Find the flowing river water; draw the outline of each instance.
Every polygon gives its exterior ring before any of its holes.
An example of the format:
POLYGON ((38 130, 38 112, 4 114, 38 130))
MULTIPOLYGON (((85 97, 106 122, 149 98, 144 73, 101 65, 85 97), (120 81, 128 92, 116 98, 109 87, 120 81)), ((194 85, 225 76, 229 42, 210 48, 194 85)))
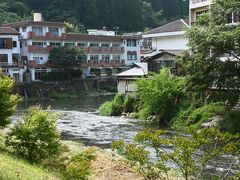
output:
MULTIPOLYGON (((104 148, 110 148, 113 141, 119 140, 123 140, 129 143, 133 140, 134 136, 141 130, 145 128, 144 123, 137 119, 133 119, 118 117, 104 117, 98 115, 98 109, 101 104, 108 100, 113 99, 113 96, 83 96, 85 97, 78 98, 55 100, 47 100, 24 102, 19 105, 17 113, 12 117, 12 121, 17 121, 21 119, 21 115, 29 106, 39 104, 45 107, 51 106, 53 110, 61 114, 57 125, 58 130, 61 134, 63 139, 71 140, 75 140, 83 143, 87 145, 91 145, 98 146, 104 148)), ((227 173, 229 167, 236 157, 225 155, 218 159, 214 160, 208 168, 207 173, 213 175, 218 175, 227 173)), ((240 172, 240 168, 237 166, 233 166, 233 170, 230 171, 230 174, 240 172)), ((155 157, 154 151, 150 149, 150 157, 153 161, 155 157)), ((167 147, 167 151, 171 151, 171 147, 167 147)), ((176 131, 171 133, 176 135, 176 131)), ((170 166, 175 167, 171 163, 170 166)))

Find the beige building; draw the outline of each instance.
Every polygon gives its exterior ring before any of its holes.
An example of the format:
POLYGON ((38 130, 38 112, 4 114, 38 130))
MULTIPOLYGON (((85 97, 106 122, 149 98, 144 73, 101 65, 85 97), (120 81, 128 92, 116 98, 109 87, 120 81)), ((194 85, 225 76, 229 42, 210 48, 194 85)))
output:
POLYGON ((213 2, 213 0, 190 0, 189 5, 189 15, 190 25, 194 23, 195 23, 199 16, 200 16, 205 13, 209 10, 211 5, 213 2))

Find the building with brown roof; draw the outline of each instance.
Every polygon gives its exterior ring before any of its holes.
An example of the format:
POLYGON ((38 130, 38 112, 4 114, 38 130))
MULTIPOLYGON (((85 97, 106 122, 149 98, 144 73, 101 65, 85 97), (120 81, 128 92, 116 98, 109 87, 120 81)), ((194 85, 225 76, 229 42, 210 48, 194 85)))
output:
POLYGON ((20 61, 20 43, 19 39, 20 33, 15 30, 15 29, 8 27, 0 27, 0 67, 3 71, 3 72, 8 74, 9 75, 17 81, 22 81, 23 79, 23 70, 24 72, 23 66, 23 62, 20 61))
POLYGON ((133 35, 116 36, 114 31, 96 30, 89 30, 89 34, 78 34, 66 33, 64 23, 43 21, 40 13, 34 13, 34 21, 28 21, 12 23, 3 25, 5 27, 11 27, 20 33, 22 38, 21 42, 22 44, 21 55, 27 57, 32 81, 41 80, 44 73, 52 71, 52 69, 48 62, 49 62, 48 56, 50 51, 54 48, 65 46, 71 48, 78 47, 83 50, 84 54, 82 57, 80 67, 84 72, 85 77, 94 75, 99 76, 116 74, 123 69, 127 69, 131 65, 140 61, 140 42, 141 37, 133 35))

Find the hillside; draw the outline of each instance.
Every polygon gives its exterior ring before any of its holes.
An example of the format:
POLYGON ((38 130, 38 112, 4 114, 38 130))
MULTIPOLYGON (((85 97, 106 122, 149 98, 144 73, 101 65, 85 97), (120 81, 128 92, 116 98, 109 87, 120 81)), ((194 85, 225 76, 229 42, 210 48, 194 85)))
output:
POLYGON ((0 12, 2 16, 0 16, 0 24, 3 23, 12 22, 31 18, 31 13, 36 12, 42 12, 45 20, 52 21, 66 21, 71 23, 80 25, 83 31, 88 28, 101 28, 104 26, 108 29, 114 29, 114 27, 119 27, 120 32, 142 31, 145 29, 153 28, 179 18, 186 18, 188 15, 188 0, 76 0, 36 0, 0 0, 0 12))

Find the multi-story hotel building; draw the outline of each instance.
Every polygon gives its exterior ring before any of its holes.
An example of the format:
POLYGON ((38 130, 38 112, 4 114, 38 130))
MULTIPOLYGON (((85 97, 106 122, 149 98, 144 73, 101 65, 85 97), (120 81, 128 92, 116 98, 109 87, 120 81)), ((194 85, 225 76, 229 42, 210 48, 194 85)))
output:
POLYGON ((14 28, 0 27, 0 68, 1 66, 3 72, 7 74, 13 78, 17 81, 22 81, 23 79, 23 64, 20 60, 19 62, 20 56, 20 43, 19 39, 20 33, 13 29, 14 28))
POLYGON ((190 25, 196 22, 197 18, 203 14, 209 11, 210 7, 213 2, 213 0, 190 0, 189 3, 189 15, 190 25))
POLYGON ((83 71, 85 76, 92 76, 90 75, 100 76, 113 75, 118 73, 132 65, 132 64, 140 61, 140 44, 141 36, 129 34, 121 36, 115 35, 115 32, 102 30, 89 30, 87 34, 73 34, 65 32, 65 24, 63 23, 42 21, 41 13, 34 13, 34 21, 28 21, 5 24, 4 27, 9 27, 13 28, 21 34, 21 56, 28 58, 28 67, 31 73, 31 77, 32 81, 41 80, 42 74, 52 71, 51 65, 49 62, 49 52, 54 48, 65 46, 68 47, 78 47, 83 50, 82 62, 80 66, 83 71))

